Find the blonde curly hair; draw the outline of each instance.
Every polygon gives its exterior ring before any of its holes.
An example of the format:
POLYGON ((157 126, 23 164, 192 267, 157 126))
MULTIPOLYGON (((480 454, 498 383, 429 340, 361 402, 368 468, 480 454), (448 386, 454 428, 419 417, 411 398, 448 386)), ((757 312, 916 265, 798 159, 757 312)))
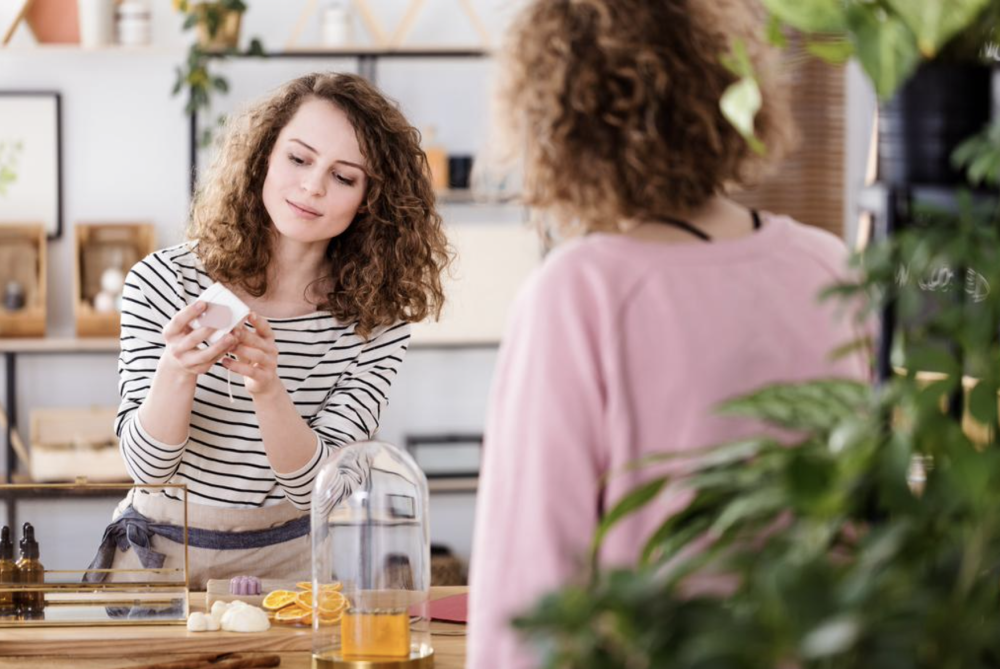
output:
POLYGON ((764 174, 765 163, 781 157, 794 137, 787 95, 777 77, 771 52, 760 42, 761 17, 748 0, 538 0, 528 5, 513 22, 504 51, 498 95, 501 141, 510 156, 523 160, 525 203, 549 212, 560 235, 594 231, 622 231, 630 221, 647 221, 691 211, 732 185, 749 185, 764 174), (746 46, 759 78, 764 103, 756 118, 756 133, 767 148, 766 158, 756 155, 720 111, 720 97, 738 78, 721 63, 738 39, 746 46))
POLYGON ((212 279, 237 286, 257 297, 267 293, 267 273, 272 251, 272 223, 264 205, 262 191, 271 152, 279 134, 307 98, 328 100, 342 110, 353 125, 369 176, 366 194, 357 215, 345 232, 330 241, 327 254, 333 273, 322 307, 343 322, 357 322, 355 331, 364 338, 378 328, 402 320, 412 322, 440 316, 444 300, 440 276, 452 258, 437 210, 427 160, 420 146, 420 136, 395 105, 370 83, 358 75, 315 73, 292 80, 227 123, 215 159, 200 181, 201 185, 193 201, 187 235, 212 279))

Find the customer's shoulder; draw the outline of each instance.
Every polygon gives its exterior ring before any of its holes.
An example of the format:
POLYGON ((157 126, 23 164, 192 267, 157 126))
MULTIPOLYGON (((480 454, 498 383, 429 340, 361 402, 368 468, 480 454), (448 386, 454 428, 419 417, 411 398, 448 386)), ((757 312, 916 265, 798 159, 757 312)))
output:
POLYGON ((609 253, 606 247, 609 242, 608 235, 590 235, 563 242, 547 253, 541 265, 530 278, 522 293, 522 298, 538 307, 566 309, 572 305, 585 308, 593 313, 619 303, 643 274, 636 263, 631 263, 619 253, 609 253))
POLYGON ((806 252, 836 260, 842 260, 848 255, 849 251, 843 239, 839 236, 828 230, 812 225, 808 225, 785 215, 776 216, 772 215, 775 221, 782 223, 782 230, 787 242, 806 252))

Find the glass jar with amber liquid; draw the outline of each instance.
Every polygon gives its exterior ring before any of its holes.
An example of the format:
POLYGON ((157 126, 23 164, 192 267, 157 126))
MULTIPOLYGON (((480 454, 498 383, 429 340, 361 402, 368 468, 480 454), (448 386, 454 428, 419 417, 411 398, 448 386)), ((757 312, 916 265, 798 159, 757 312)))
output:
POLYGON ((430 543, 427 516, 427 479, 408 454, 380 441, 348 445, 322 467, 315 480, 312 502, 313 592, 321 592, 325 583, 342 583, 343 609, 325 611, 319 599, 314 612, 313 669, 377 668, 382 669, 426 669, 434 666, 428 612, 430 588, 430 543))

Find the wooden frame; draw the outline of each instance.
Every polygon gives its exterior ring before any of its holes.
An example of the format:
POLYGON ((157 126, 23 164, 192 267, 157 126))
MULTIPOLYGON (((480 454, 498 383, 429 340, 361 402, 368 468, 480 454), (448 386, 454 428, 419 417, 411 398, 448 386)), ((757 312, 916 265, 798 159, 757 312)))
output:
POLYGON ((0 225, 36 221, 43 223, 49 239, 58 239, 62 233, 63 210, 62 204, 61 97, 58 92, 44 91, 0 91, 0 225))
POLYGON ((4 302, 0 299, 0 337, 41 337, 45 335, 47 288, 47 241, 45 228, 40 224, 24 224, 20 225, 0 226, 0 290, 6 291, 8 282, 16 282, 22 285, 25 295, 24 307, 13 311, 6 308, 4 302))
POLYGON ((155 250, 155 227, 150 223, 77 223, 74 227, 75 234, 74 273, 74 310, 77 335, 81 337, 118 337, 120 330, 120 310, 102 312, 95 309, 93 301, 100 289, 101 274, 107 269, 115 267, 125 275, 132 266, 155 250))

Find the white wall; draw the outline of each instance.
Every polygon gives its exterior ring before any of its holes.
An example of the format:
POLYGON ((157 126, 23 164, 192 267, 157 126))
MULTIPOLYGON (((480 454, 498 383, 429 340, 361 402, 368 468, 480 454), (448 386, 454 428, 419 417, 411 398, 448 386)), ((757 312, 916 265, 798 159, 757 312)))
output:
MULTIPOLYGON (((73 326, 70 298, 73 226, 78 221, 152 221, 161 247, 181 240, 188 203, 188 127, 181 98, 170 98, 175 66, 183 60, 185 49, 177 18, 165 0, 153 0, 156 48, 132 52, 68 49, 31 50, 31 39, 22 28, 10 50, 0 50, 0 89, 57 90, 63 95, 63 238, 50 244, 48 324, 50 336, 72 336, 73 326)), ((393 391, 381 432, 382 438, 401 445, 407 433, 481 432, 496 351, 426 351, 412 350, 393 391)), ((481 147, 488 117, 488 92, 494 65, 488 60, 456 61, 388 60, 379 63, 378 81, 419 127, 436 126, 438 139, 453 153, 470 153, 481 147)), ((20 425, 26 425, 31 407, 117 403, 115 355, 21 357, 17 393, 20 425)), ((97 503, 33 502, 19 517, 56 530, 66 539, 48 563, 89 562, 111 506, 97 503)), ((311 68, 354 68, 353 61, 274 61, 227 63, 233 93, 218 106, 221 110, 311 68)), ((854 230, 853 191, 860 182, 869 129, 871 97, 855 72, 848 80, 852 117, 849 123, 846 230, 854 230)), ((454 0, 431 0, 414 26, 411 44, 468 44, 477 37, 454 0)), ((432 502, 432 536, 469 555, 474 495, 438 495, 432 502)), ((269 48, 282 48, 305 1, 254 0, 244 22, 244 36, 260 35, 269 48)), ((524 212, 512 208, 449 206, 444 211, 447 222, 520 222, 524 212)), ((512 7, 501 0, 473 0, 488 26, 499 35, 512 7)), ((377 0, 371 3, 390 26, 396 24, 400 0, 377 0)), ((314 19, 298 43, 309 44, 318 33, 314 19)), ((0 27, 5 25, 12 3, 1 3, 0 27)))

